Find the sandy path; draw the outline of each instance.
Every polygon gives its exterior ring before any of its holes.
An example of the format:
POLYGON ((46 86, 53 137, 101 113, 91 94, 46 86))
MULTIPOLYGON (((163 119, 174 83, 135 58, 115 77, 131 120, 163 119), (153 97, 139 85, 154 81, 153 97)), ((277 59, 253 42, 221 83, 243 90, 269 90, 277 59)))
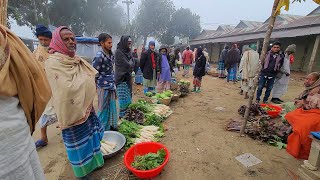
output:
MULTIPOLYGON (((162 142, 167 146, 171 153, 171 158, 169 163, 163 172, 157 179, 218 179, 290 179, 286 171, 286 168, 296 172, 301 162, 297 161, 287 154, 285 150, 278 150, 277 148, 262 144, 247 137, 243 138, 236 133, 225 131, 225 127, 230 118, 237 116, 237 111, 240 106, 247 103, 242 96, 238 95, 239 88, 239 84, 226 83, 224 80, 205 76, 203 83, 203 88, 201 94, 192 94, 172 104, 172 108, 175 113, 164 123, 168 129, 165 137, 162 142), (246 168, 234 158, 245 153, 251 153, 263 162, 250 168, 246 168), (214 109, 217 107, 223 107, 226 109, 222 111, 214 109)), ((68 162, 67 162, 65 150, 61 139, 60 130, 53 125, 49 129, 49 145, 38 151, 47 180, 66 179, 73 179, 73 175, 68 162)), ((122 162, 122 154, 119 155, 105 162, 105 167, 95 173, 96 180, 102 178, 113 179, 117 169, 107 169, 122 162)), ((294 78, 290 83, 289 92, 283 99, 288 100, 292 99, 298 95, 302 90, 301 74, 296 74, 294 78)), ((38 130, 34 135, 35 139, 39 137, 38 130)))

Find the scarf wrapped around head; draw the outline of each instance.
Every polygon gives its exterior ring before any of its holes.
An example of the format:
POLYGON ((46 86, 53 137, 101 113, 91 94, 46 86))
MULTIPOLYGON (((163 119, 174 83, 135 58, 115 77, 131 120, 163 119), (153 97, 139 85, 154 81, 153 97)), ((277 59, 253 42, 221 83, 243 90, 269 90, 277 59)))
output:
POLYGON ((0 24, 0 92, 0 96, 13 97, 18 96, 22 109, 23 109, 29 125, 30 127, 31 134, 34 132, 36 124, 43 112, 51 96, 51 91, 44 71, 40 64, 34 58, 30 51, 20 39, 7 28, 0 24))
POLYGON ((49 53, 53 54, 54 52, 58 52, 65 55, 72 57, 76 56, 75 55, 75 52, 70 52, 64 43, 61 37, 60 33, 63 29, 67 29, 71 31, 72 32, 68 27, 64 26, 60 26, 53 32, 53 36, 51 42, 49 46, 50 47, 50 51, 49 53))
POLYGON ((299 97, 299 99, 303 99, 303 98, 308 96, 311 90, 314 90, 312 89, 316 88, 320 86, 320 77, 312 86, 308 87, 306 87, 306 88, 303 92, 299 97))

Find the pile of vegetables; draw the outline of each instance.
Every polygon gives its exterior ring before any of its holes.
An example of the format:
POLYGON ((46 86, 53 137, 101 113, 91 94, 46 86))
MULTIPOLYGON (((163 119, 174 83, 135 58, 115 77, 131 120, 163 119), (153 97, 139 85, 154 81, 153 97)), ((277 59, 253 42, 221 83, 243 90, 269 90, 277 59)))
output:
POLYGON ((154 169, 160 166, 164 163, 165 159, 166 153, 164 149, 160 149, 157 153, 149 153, 145 155, 141 156, 135 156, 134 159, 135 159, 133 163, 130 165, 134 168, 138 170, 149 170, 154 169))
MULTIPOLYGON (((164 129, 162 123, 168 116, 172 114, 172 110, 168 106, 160 104, 151 104, 143 100, 138 100, 138 102, 130 105, 119 127, 119 132, 125 136, 127 140, 126 144, 126 148, 128 148, 135 144, 142 142, 156 142, 160 141, 160 138, 164 136, 164 129)), ((168 90, 166 95, 172 94, 168 90)))
POLYGON ((123 120, 119 127, 119 132, 125 136, 127 141, 126 144, 126 148, 128 148, 135 144, 143 142, 156 142, 160 140, 158 139, 164 136, 164 130, 161 123, 160 127, 154 126, 153 125, 147 126, 143 126, 136 124, 138 123, 127 121, 128 120, 123 120))
POLYGON ((180 80, 178 84, 179 84, 180 88, 180 92, 183 94, 185 94, 189 93, 189 87, 191 84, 191 82, 186 80, 180 80))
POLYGON ((152 112, 152 111, 154 107, 152 104, 150 104, 144 100, 138 100, 138 102, 136 103, 132 103, 134 104, 129 105, 129 109, 136 109, 142 111, 144 113, 148 113, 152 112))
POLYGON ((276 109, 268 106, 266 106, 262 108, 263 110, 268 111, 276 111, 276 109))
MULTIPOLYGON (((276 109, 268 107, 263 108, 258 104, 254 104, 249 108, 250 112, 248 121, 245 132, 247 135, 256 140, 267 143, 273 146, 277 146, 279 149, 286 148, 286 144, 287 138, 290 133, 291 129, 289 124, 284 122, 280 122, 276 119, 271 119, 269 115, 268 115, 266 111, 274 110, 276 109)), ((227 126, 227 130, 236 131, 240 132, 241 123, 242 122, 234 121, 227 126)), ((238 112, 243 116, 245 112, 246 106, 244 105, 239 108, 238 112)))
MULTIPOLYGON (((253 104, 252 104, 249 110, 250 110, 249 115, 252 116, 256 116, 267 115, 267 112, 259 105, 261 104, 255 103, 253 104)), ((245 105, 244 105, 240 107, 238 111, 240 115, 242 115, 244 118, 245 111, 247 106, 245 105)))
POLYGON ((155 99, 169 99, 173 96, 173 92, 171 90, 167 90, 169 91, 166 91, 162 93, 157 93, 153 96, 150 98, 155 99))
POLYGON ((115 148, 116 148, 117 145, 114 143, 107 141, 101 141, 101 148, 100 148, 103 154, 107 154, 105 155, 113 153, 115 148))
POLYGON ((178 85, 183 86, 187 86, 188 88, 191 84, 191 82, 187 80, 180 80, 178 83, 178 85))
POLYGON ((160 104, 156 104, 155 106, 154 104, 154 108, 152 112, 153 113, 163 118, 166 118, 172 114, 172 111, 169 106, 164 105, 160 104))
POLYGON ((129 121, 132 121, 137 123, 143 125, 145 118, 145 116, 143 112, 137 109, 128 108, 126 112, 124 117, 123 118, 129 121))

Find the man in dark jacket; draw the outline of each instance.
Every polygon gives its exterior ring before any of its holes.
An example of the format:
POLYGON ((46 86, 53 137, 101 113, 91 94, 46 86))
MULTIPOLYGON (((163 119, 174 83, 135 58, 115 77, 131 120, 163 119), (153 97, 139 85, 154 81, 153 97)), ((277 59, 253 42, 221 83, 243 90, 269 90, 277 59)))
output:
POLYGON ((281 51, 281 45, 279 42, 275 42, 272 46, 271 50, 267 53, 266 58, 261 70, 259 80, 259 85, 258 87, 256 100, 258 104, 260 102, 260 98, 262 94, 262 91, 266 84, 266 90, 265 95, 263 101, 265 103, 267 103, 271 92, 272 91, 276 76, 283 64, 284 60, 284 56, 281 51))
POLYGON ((144 93, 148 92, 149 91, 154 91, 157 84, 157 71, 156 73, 157 68, 157 64, 158 54, 154 51, 155 49, 155 43, 154 41, 150 41, 149 44, 149 49, 146 51, 142 53, 140 61, 140 66, 142 73, 143 71, 143 76, 144 80, 143 81, 144 89, 144 93))

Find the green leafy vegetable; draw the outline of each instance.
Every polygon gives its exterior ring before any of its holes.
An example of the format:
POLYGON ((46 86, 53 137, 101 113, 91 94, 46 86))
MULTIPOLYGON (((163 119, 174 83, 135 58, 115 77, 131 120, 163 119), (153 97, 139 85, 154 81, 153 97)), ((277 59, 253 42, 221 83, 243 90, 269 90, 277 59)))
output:
POLYGON ((160 149, 157 153, 149 153, 143 156, 137 156, 135 157, 135 161, 131 164, 133 168, 137 169, 138 170, 149 170, 154 169, 158 167, 164 163, 165 159, 166 153, 164 149, 160 149))
POLYGON ((134 144, 134 138, 140 137, 139 136, 140 129, 143 128, 137 124, 136 123, 125 120, 123 120, 119 127, 119 132, 125 136, 127 141, 126 144, 126 146, 127 148, 134 144))

